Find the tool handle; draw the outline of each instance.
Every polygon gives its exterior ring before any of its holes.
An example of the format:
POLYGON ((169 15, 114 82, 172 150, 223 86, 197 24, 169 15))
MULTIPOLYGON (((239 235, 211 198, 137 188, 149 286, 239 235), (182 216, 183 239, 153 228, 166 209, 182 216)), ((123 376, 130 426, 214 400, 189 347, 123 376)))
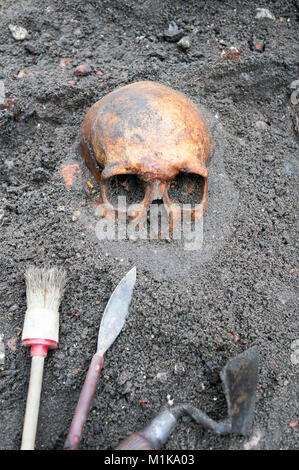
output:
POLYGON ((68 436, 65 442, 64 449, 69 450, 76 450, 79 444, 84 426, 87 419, 88 414, 89 410, 95 391, 101 370, 104 358, 100 355, 96 353, 93 357, 89 367, 85 381, 82 389, 80 395, 70 429, 68 436))
POLYGON ((161 411, 143 430, 137 433, 134 433, 119 444, 116 450, 155 450, 160 449, 162 445, 166 442, 169 436, 176 425, 177 421, 177 417, 171 410, 166 408, 161 411))
POLYGON ((21 446, 21 450, 34 450, 40 403, 40 398, 42 386, 43 371, 44 365, 44 357, 40 356, 33 356, 31 364, 30 377, 26 406, 22 438, 21 446))
POLYGON ((145 438, 145 437, 140 434, 136 433, 134 433, 120 443, 115 449, 116 450, 155 450, 155 448, 152 443, 145 438))

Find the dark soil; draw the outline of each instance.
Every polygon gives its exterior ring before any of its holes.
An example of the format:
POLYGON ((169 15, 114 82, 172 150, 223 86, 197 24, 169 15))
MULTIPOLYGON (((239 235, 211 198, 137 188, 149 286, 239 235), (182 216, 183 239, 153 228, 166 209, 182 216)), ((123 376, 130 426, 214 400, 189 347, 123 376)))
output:
POLYGON ((163 449, 295 449, 298 442, 298 409, 296 405, 296 341, 298 334, 295 312, 296 228, 295 223, 297 130, 294 124, 298 111, 292 102, 290 84, 298 78, 298 6, 296 1, 176 1, 166 0, 42 1, 0 1, 0 84, 5 91, 0 111, 1 257, 0 292, 1 296, 0 333, 6 352, 0 375, 0 449, 18 449, 20 445, 30 368, 29 351, 21 347, 21 334, 26 306, 24 272, 28 265, 55 264, 67 268, 68 282, 61 306, 60 347, 46 359, 36 449, 62 449, 90 360, 96 349, 97 334, 102 314, 113 288, 132 266, 137 265, 137 281, 129 316, 121 334, 106 354, 102 374, 80 445, 80 449, 112 449, 131 432, 141 429, 168 401, 193 403, 218 421, 226 416, 226 402, 218 375, 228 360, 253 345, 260 346, 259 382, 252 434, 247 438, 237 435, 217 436, 185 418, 181 420, 163 449), (210 168, 209 201, 204 220, 204 244, 201 251, 187 251, 179 244, 166 241, 100 242, 94 232, 93 200, 98 192, 95 182, 76 154, 76 142, 83 117, 91 105, 117 87, 140 80, 155 80, 184 93, 205 109, 215 147, 215 156, 210 168), (71 189, 65 186, 60 166, 76 162, 81 168, 71 189), (14 40, 8 24, 23 26, 29 33, 24 40, 14 40), (269 8, 274 18, 256 19, 257 8, 269 8), (170 38, 165 32, 173 20, 182 33, 170 38), (190 38, 190 47, 183 48, 176 43, 182 35, 190 38), (255 40, 264 41, 264 50, 254 50, 255 40), (231 47, 237 48, 242 54, 221 54, 231 47), (83 63, 85 67, 81 76, 75 69, 83 63))

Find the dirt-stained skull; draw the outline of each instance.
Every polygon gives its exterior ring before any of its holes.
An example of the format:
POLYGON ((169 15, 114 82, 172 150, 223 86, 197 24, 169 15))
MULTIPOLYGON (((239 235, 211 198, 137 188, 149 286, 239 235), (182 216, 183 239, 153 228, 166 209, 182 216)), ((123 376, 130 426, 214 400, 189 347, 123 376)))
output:
POLYGON ((78 150, 85 163, 99 184, 101 201, 101 215, 108 218, 110 214, 119 215, 118 209, 109 202, 107 195, 107 181, 117 175, 136 175, 144 187, 144 199, 125 214, 133 219, 143 220, 153 200, 162 200, 169 217, 171 228, 183 211, 188 211, 193 221, 202 216, 207 203, 208 171, 206 167, 210 145, 210 140, 202 113, 197 106, 184 95, 156 82, 145 81, 131 84, 117 89, 105 96, 91 107, 86 115, 81 128, 78 150), (180 173, 197 175, 201 180, 201 188, 197 203, 194 208, 186 209, 175 201, 171 200, 168 193, 171 182, 180 173))

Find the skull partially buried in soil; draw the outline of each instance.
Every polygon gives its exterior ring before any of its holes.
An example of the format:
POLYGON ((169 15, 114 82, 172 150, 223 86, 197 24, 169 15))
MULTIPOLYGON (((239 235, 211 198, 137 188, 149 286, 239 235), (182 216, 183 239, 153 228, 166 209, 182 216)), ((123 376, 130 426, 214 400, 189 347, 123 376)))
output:
MULTIPOLYGON (((145 81, 131 84, 117 89, 105 96, 91 107, 84 118, 80 133, 78 150, 83 160, 99 184, 100 188, 100 204, 98 208, 99 215, 107 218, 124 216, 139 223, 144 223, 151 205, 155 201, 162 201, 167 212, 170 231, 181 215, 187 213, 191 220, 196 220, 203 215, 207 202, 208 178, 207 162, 211 143, 204 118, 199 108, 184 95, 156 82, 145 81), (114 177, 125 178, 134 176, 143 188, 141 200, 121 212, 109 199, 109 186, 114 177), (196 176, 199 183, 196 204, 187 206, 179 201, 171 199, 169 192, 170 186, 179 175, 196 176)), ((195 182, 189 184, 188 194, 192 193, 195 182)), ((122 184, 129 190, 129 186, 122 180, 122 184)))

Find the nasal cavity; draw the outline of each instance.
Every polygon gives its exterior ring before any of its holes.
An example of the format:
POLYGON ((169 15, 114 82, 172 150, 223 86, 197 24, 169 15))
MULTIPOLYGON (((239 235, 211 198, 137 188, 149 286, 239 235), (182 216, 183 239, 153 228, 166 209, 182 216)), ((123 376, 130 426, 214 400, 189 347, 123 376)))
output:
POLYGON ((163 205, 164 203, 163 204, 163 200, 162 198, 160 199, 154 199, 151 204, 163 205))

